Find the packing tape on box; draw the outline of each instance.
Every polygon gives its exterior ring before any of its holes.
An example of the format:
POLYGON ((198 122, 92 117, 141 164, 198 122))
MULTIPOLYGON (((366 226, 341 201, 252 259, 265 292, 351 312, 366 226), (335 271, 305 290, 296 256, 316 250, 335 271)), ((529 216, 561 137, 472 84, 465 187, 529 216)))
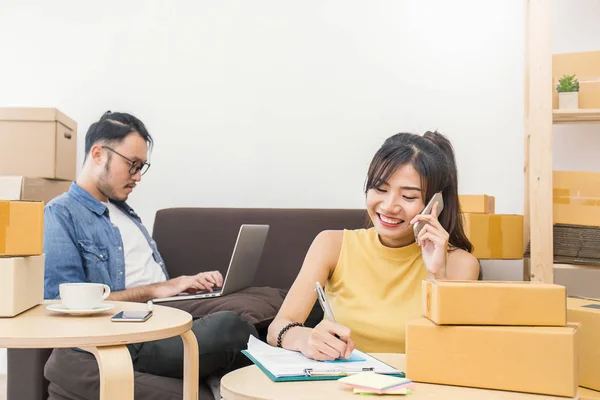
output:
POLYGON ((488 243, 488 247, 490 254, 490 258, 502 258, 503 254, 503 245, 502 222, 502 216, 491 215, 489 219, 488 243))
POLYGON ((574 205, 581 206, 600 206, 600 199, 595 198, 575 197, 553 197, 553 203, 556 204, 574 205))
POLYGON ((432 286, 433 285, 429 284, 427 285, 423 285, 426 286, 426 290, 422 290, 422 304, 424 309, 423 311, 425 315, 424 316, 430 319, 431 319, 431 302, 432 290, 432 286))
POLYGON ((7 229, 10 224, 10 202, 0 202, 0 253, 5 253, 6 249, 7 229))

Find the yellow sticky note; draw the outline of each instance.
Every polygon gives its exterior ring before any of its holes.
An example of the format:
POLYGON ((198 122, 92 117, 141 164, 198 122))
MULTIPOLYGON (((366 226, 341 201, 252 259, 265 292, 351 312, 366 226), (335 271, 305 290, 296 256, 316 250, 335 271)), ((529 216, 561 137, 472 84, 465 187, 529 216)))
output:
POLYGON ((353 391, 354 394, 370 395, 407 395, 412 393, 412 390, 408 388, 402 387, 400 388, 394 388, 383 391, 379 391, 375 392, 368 390, 361 389, 357 388, 354 388, 353 391))
POLYGON ((388 388, 402 384, 411 382, 409 379, 396 377, 372 372, 366 372, 352 375, 337 380, 341 383, 362 389, 367 389, 384 390, 388 388))

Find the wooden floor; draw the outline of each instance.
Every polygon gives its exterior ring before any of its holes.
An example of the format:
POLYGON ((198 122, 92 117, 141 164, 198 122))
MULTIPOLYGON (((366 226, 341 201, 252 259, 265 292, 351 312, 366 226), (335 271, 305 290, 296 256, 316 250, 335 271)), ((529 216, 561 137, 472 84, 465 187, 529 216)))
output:
POLYGON ((7 396, 6 391, 6 375, 0 375, 0 400, 6 400, 7 396))

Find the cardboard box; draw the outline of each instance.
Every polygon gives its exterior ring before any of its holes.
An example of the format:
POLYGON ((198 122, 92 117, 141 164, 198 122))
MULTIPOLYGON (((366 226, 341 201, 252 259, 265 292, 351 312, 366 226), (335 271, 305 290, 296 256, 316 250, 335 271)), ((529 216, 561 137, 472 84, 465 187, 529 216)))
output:
POLYGON ((77 123, 56 109, 52 108, 0 108, 0 175, 13 175, 56 179, 75 180, 76 165, 77 123))
POLYGON ((43 254, 38 256, 7 258, 0 257, 0 317, 12 317, 35 306, 43 301, 44 289, 44 264, 45 258, 43 254))
POLYGON ((15 200, 42 201, 46 204, 52 199, 68 191, 73 181, 43 179, 45 178, 31 178, 19 176, 0 176, 0 200, 15 200))
POLYGON ((43 250, 44 212, 44 202, 12 201, 4 201, 0 200, 0 256, 21 256, 38 255, 42 254, 43 250))
POLYGON ((522 259, 524 253, 523 242, 523 215, 517 215, 485 214, 469 213, 463 213, 463 220, 466 235, 474 246, 473 255, 480 259, 522 259))
POLYGON ((553 171, 553 222, 556 224, 566 224, 592 226, 600 226, 600 173, 596 172, 564 171, 553 171))
POLYGON ((565 326, 567 321, 566 308, 566 289, 559 285, 531 282, 458 281, 445 281, 423 280, 422 285, 422 303, 423 315, 437 324, 478 325, 565 326))
POLYGON ((570 75, 575 74, 580 83, 579 94, 579 108, 586 109, 596 109, 600 108, 600 51, 558 54, 552 55, 552 65, 553 85, 552 89, 553 97, 553 108, 558 109, 558 95, 556 88, 559 79, 564 75, 570 75))
POLYGON ((406 329, 406 377, 412 381, 554 395, 574 397, 577 391, 578 385, 578 355, 576 349, 579 324, 570 324, 565 327, 520 327, 498 326, 465 326, 437 325, 425 318, 407 322, 406 329))
POLYGON ((461 211, 465 213, 478 213, 495 214, 495 197, 486 195, 466 195, 462 194, 464 195, 459 195, 459 199, 461 211))
POLYGON ((579 400, 600 400, 600 391, 591 390, 586 388, 580 387, 579 389, 579 393, 580 397, 579 400))
POLYGON ((579 335, 579 356, 580 362, 579 385, 594 390, 600 390, 600 300, 573 298, 567 298, 567 315, 568 321, 581 324, 579 335))

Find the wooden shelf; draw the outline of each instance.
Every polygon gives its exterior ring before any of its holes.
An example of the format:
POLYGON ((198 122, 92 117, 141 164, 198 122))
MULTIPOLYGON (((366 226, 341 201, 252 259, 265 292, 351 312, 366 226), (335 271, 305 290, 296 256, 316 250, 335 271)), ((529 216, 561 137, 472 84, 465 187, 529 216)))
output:
POLYGON ((588 109, 566 110, 559 110, 555 109, 553 112, 553 123, 556 124, 588 123, 600 123, 600 109, 588 109))
POLYGON ((556 263, 552 266, 556 269, 571 270, 595 270, 600 271, 600 266, 585 265, 571 264, 564 264, 556 263))

